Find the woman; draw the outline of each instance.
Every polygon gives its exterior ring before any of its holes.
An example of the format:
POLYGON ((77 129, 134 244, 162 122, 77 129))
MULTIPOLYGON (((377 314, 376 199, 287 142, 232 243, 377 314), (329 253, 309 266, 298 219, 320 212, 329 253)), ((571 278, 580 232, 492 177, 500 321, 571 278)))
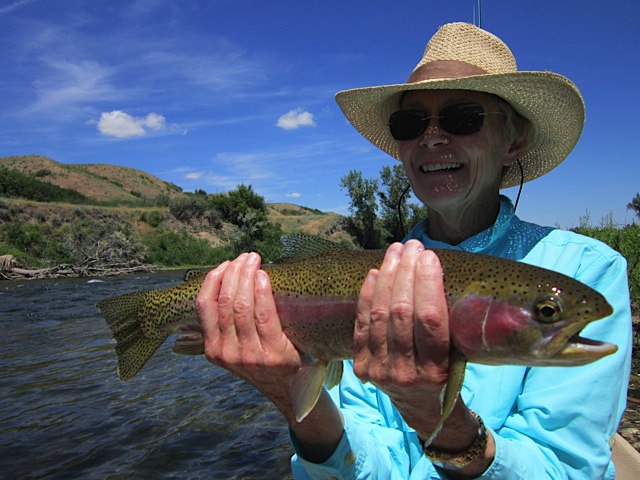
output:
POLYGON ((402 162, 415 195, 428 207, 429 216, 411 231, 405 244, 390 245, 381 268, 370 272, 360 293, 354 338, 354 361, 347 362, 340 386, 322 394, 318 404, 301 424, 295 421, 289 393, 289 380, 301 365, 301 356, 281 331, 267 274, 259 270, 260 260, 256 254, 245 254, 209 273, 197 301, 208 360, 248 380, 278 407, 290 424, 295 455, 292 461, 295 478, 614 478, 609 442, 624 411, 630 359, 631 327, 625 259, 598 241, 567 232, 523 222, 515 216, 512 203, 498 190, 537 178, 557 166, 571 152, 583 129, 584 105, 578 89, 564 77, 546 72, 518 72, 510 49, 494 35, 466 23, 445 24, 428 43, 424 56, 405 84, 357 89, 338 93, 337 101, 348 119, 364 137, 402 162), (615 314, 586 328, 585 336, 619 345, 618 353, 587 366, 567 368, 494 367, 468 364, 463 390, 450 417, 431 444, 423 445, 440 417, 440 393, 448 377, 449 343, 448 318, 439 260, 430 247, 461 249, 518 260, 565 273, 600 291, 614 308, 615 314))

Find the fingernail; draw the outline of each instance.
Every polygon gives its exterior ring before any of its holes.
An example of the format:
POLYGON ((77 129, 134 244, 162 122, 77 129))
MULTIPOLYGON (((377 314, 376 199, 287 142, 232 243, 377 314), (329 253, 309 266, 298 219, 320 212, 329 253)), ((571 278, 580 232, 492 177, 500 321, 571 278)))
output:
POLYGON ((252 265, 253 265, 259 262, 259 255, 253 252, 251 252, 248 257, 247 260, 247 264, 252 265))
POLYGON ((411 240, 405 244, 405 248, 409 248, 416 252, 417 253, 419 253, 425 250, 424 246, 421 242, 417 241, 411 240))
POLYGON ((432 266, 436 264, 437 260, 438 260, 436 255, 433 251, 429 250, 424 250, 420 255, 419 259, 418 260, 421 265, 430 266, 432 266))

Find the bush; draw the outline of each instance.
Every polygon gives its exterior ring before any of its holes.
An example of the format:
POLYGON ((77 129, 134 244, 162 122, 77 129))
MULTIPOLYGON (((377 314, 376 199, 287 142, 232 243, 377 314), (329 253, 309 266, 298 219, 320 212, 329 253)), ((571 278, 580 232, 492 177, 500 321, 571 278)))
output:
POLYGON ((69 253, 59 235, 56 234, 51 227, 45 224, 34 225, 34 224, 19 222, 13 222, 0 226, 0 240, 6 244, 7 248, 19 251, 22 255, 14 255, 17 257, 32 262, 35 258, 41 262, 66 263, 69 261, 69 253))
POLYGON ((611 226, 607 227, 577 227, 574 231, 601 241, 622 254, 628 262, 628 274, 631 300, 636 306, 640 306, 640 226, 636 225, 630 225, 620 229, 611 226))
POLYGON ((177 219, 183 222, 187 222, 193 219, 202 217, 206 209, 206 199, 201 196, 189 195, 191 196, 177 197, 169 201, 169 209, 171 214, 177 219))
POLYGON ((150 210, 150 211, 146 211, 141 214, 140 220, 146 223, 153 228, 158 228, 161 223, 163 219, 163 216, 160 210, 150 210))
POLYGON ((91 199, 74 190, 60 187, 49 183, 38 180, 38 179, 4 167, 0 167, 0 196, 11 198, 23 198, 30 200, 41 202, 61 202, 79 204, 89 204, 94 202, 91 199))
POLYGON ((149 262, 167 267, 190 266, 198 266, 217 265, 223 261, 234 257, 232 250, 228 247, 212 248, 206 240, 191 237, 184 232, 178 233, 167 231, 157 231, 147 235, 143 238, 143 242, 148 249, 147 257, 149 262))

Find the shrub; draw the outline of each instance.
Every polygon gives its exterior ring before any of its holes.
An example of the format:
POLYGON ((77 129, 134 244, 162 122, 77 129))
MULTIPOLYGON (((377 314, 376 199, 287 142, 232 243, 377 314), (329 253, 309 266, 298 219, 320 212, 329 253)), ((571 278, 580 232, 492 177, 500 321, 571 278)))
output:
POLYGON ((171 214, 177 219, 183 222, 187 222, 193 219, 202 217, 206 209, 206 199, 201 196, 189 195, 191 196, 177 197, 169 201, 169 209, 171 214))
POLYGON ((74 190, 60 187, 49 183, 38 180, 38 179, 4 167, 0 167, 0 196, 11 198, 24 198, 30 200, 41 202, 63 202, 79 204, 88 204, 94 201, 74 190))
POLYGON ((190 266, 199 266, 216 265, 225 260, 233 258, 233 251, 228 247, 224 247, 212 248, 206 240, 194 238, 183 232, 179 233, 168 231, 156 231, 147 235, 143 238, 143 242, 148 249, 148 253, 147 257, 149 262, 162 265, 167 267, 190 266))
POLYGON ((611 226, 605 227, 587 227, 583 226, 574 229, 575 232, 600 240, 619 252, 624 256, 628 263, 628 274, 631 300, 636 306, 640 306, 640 226, 636 225, 630 225, 620 229, 611 226))

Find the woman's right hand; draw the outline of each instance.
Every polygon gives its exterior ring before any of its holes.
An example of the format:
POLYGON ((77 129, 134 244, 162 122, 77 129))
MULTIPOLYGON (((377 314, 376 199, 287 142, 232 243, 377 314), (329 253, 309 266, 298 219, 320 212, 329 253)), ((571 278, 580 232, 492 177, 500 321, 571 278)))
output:
POLYGON ((226 262, 207 274, 196 300, 196 308, 204 336, 206 358, 212 363, 224 368, 247 381, 275 403, 287 417, 291 405, 289 385, 290 379, 302 365, 303 357, 282 331, 268 275, 260 269, 261 262, 259 254, 251 253, 241 255, 232 262, 226 262))

